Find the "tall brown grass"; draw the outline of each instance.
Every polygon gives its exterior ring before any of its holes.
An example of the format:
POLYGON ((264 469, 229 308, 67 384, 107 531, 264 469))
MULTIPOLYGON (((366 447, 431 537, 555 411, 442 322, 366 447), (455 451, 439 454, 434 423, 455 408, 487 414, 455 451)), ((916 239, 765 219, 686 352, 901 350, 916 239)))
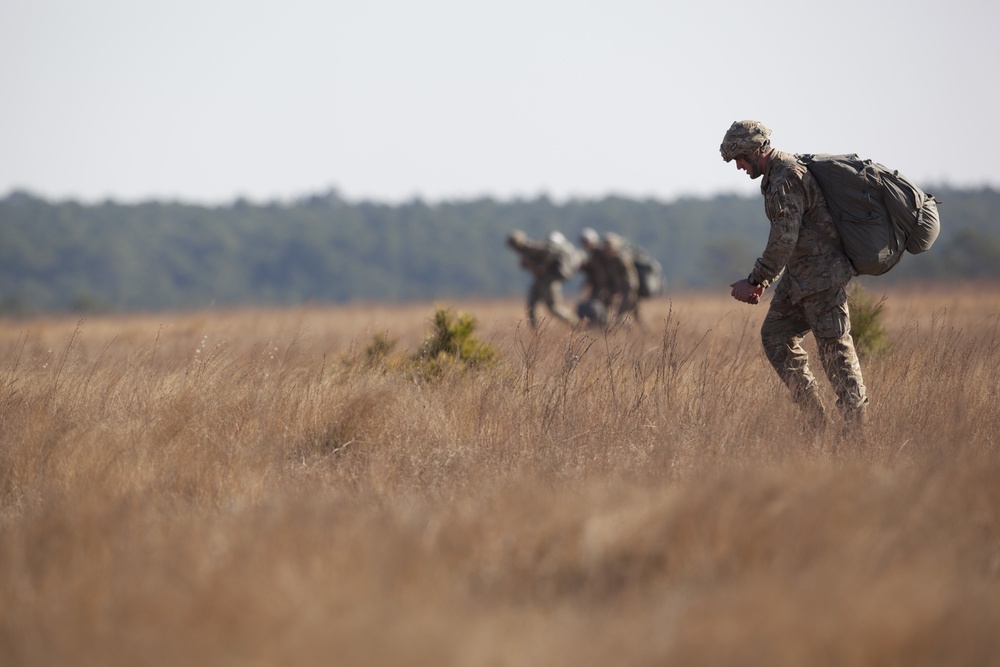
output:
POLYGON ((498 350, 489 368, 453 366, 429 379, 406 362, 428 331, 435 304, 333 307, 0 321, 0 665, 880 665, 983 665, 1000 663, 1000 371, 1000 289, 971 287, 888 292, 884 310, 891 351, 863 362, 872 402, 871 424, 861 438, 833 428, 811 437, 761 353, 757 332, 764 312, 719 295, 679 294, 646 304, 647 330, 573 331, 551 322, 535 333, 525 327, 520 302, 460 302, 447 305, 477 317, 477 336, 498 350), (378 339, 380 355, 365 354, 378 339))

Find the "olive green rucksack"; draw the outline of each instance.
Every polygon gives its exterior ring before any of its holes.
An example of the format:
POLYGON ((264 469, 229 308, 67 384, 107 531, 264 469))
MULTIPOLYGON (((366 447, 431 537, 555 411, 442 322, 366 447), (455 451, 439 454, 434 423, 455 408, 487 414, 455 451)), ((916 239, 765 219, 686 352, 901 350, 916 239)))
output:
POLYGON ((880 275, 890 270, 901 260, 904 251, 919 255, 930 248, 940 232, 940 220, 937 207, 938 201, 931 195, 925 193, 897 171, 853 154, 840 155, 818 154, 798 154, 797 159, 804 164, 819 184, 841 236, 845 252, 859 274, 880 275))
POLYGON ((665 282, 662 266, 659 261, 642 248, 632 246, 631 249, 633 262, 638 276, 639 283, 637 296, 641 298, 649 298, 659 296, 664 292, 665 282))

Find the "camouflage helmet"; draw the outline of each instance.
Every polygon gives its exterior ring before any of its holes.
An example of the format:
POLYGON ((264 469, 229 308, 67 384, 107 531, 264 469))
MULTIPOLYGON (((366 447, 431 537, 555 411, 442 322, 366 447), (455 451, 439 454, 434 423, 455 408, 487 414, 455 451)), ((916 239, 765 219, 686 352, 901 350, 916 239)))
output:
POLYGON ((528 237, 525 232, 519 229, 515 229, 507 235, 507 245, 514 248, 523 246, 526 242, 528 237))
POLYGON ((599 234, 593 229, 588 227, 582 230, 580 236, 581 243, 586 247, 596 247, 600 242, 599 234))
POLYGON ((750 156, 758 150, 765 148, 770 145, 769 136, 771 132, 768 128, 758 121, 752 120, 735 121, 725 135, 720 148, 721 155, 727 163, 736 158, 750 156))

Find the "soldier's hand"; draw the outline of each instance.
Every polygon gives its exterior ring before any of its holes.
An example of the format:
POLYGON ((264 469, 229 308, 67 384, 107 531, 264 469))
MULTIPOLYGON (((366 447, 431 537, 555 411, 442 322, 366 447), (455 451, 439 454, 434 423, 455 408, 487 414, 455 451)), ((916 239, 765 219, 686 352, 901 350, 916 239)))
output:
POLYGON ((753 305, 758 304, 761 296, 764 290, 763 286, 753 286, 746 278, 730 285, 732 289, 731 296, 736 300, 753 305))

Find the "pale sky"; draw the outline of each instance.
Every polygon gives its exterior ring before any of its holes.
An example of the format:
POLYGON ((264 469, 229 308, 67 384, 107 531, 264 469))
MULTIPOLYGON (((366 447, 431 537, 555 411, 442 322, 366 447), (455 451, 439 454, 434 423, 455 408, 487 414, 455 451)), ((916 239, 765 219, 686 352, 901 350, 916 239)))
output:
POLYGON ((289 200, 335 188, 348 200, 370 199, 392 203, 420 197, 430 202, 478 197, 602 197, 609 194, 670 200, 679 196, 758 192, 758 184, 720 160, 719 143, 732 121, 752 117, 771 127, 774 147, 794 152, 854 152, 897 169, 921 184, 1000 187, 997 135, 1000 3, 990 0, 697 1, 411 0, 0 0, 0 197, 17 188, 55 199, 136 201, 155 198, 219 205, 244 196, 252 201, 289 200))

